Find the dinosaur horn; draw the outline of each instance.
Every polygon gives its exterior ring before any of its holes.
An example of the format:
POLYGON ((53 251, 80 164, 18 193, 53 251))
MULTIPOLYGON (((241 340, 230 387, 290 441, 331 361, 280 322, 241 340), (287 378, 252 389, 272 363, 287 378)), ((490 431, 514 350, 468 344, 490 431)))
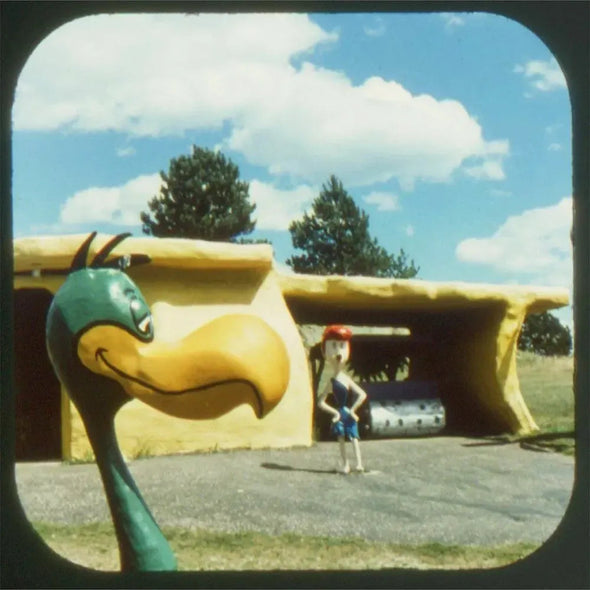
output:
POLYGON ((73 272, 82 269, 86 267, 86 261, 90 245, 92 241, 97 234, 97 232, 95 231, 90 234, 82 244, 76 253, 72 261, 70 268, 70 272, 73 272))
POLYGON ((126 233, 119 234, 113 238, 103 246, 101 250, 98 252, 90 265, 91 268, 99 268, 103 266, 106 259, 112 250, 122 241, 133 234, 128 232, 126 233))

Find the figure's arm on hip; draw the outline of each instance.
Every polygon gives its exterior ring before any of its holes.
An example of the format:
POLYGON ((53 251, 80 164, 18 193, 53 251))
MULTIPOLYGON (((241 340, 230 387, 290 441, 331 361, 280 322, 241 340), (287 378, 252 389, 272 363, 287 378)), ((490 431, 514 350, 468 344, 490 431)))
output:
POLYGON ((365 391, 357 384, 351 379, 349 379, 349 384, 350 388, 356 395, 356 399, 351 408, 351 414, 356 421, 358 422, 359 419, 356 413, 357 409, 366 401, 367 395, 365 391))
POLYGON ((339 411, 334 408, 327 403, 326 399, 329 393, 331 393, 331 388, 329 383, 324 389, 318 396, 318 407, 324 411, 328 413, 332 414, 332 420, 334 423, 340 420, 340 415, 339 411))

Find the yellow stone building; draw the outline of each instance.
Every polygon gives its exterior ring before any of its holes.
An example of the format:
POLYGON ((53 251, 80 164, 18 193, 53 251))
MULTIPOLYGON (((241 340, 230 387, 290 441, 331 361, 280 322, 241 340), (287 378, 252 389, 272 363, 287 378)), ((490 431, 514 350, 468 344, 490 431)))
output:
MULTIPOLYGON (((121 449, 128 457, 219 449, 306 446, 313 442, 314 394, 309 360, 297 325, 341 323, 351 326, 405 327, 409 341, 427 343, 411 350, 411 377, 436 380, 446 409, 448 425, 457 431, 529 433, 537 428, 520 392, 516 362, 517 338, 526 315, 568 305, 567 289, 355 277, 295 275, 278 271, 270 245, 241 245, 181 239, 129 238, 117 247, 116 254, 139 253, 150 255, 151 263, 128 269, 152 310, 155 338, 172 342, 216 317, 233 312, 254 314, 265 320, 281 336, 289 353, 291 374, 287 391, 278 406, 262 420, 257 420, 249 406, 241 406, 215 420, 193 421, 167 416, 134 399, 123 407, 117 415, 116 427, 121 449)), ((44 347, 44 318, 52 298, 66 277, 54 271, 66 271, 85 234, 53 237, 20 238, 14 241, 15 338, 17 398, 17 457, 35 458, 36 452, 66 459, 89 459, 91 452, 80 417, 51 370, 44 347)), ((98 235, 91 247, 91 255, 113 236, 98 235)))

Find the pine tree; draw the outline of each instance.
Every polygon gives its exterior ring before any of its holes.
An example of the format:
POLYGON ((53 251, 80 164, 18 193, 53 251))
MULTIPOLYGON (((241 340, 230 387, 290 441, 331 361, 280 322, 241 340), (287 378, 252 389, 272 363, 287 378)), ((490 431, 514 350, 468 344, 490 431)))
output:
POLYGON ((141 212, 140 217, 144 233, 160 237, 182 237, 215 241, 237 241, 239 237, 253 232, 256 222, 250 218, 256 207, 249 200, 249 186, 247 182, 239 181, 239 168, 221 153, 193 146, 192 153, 188 156, 182 155, 171 160, 168 173, 161 172, 162 186, 159 193, 148 202, 149 212, 141 212))
POLYGON ((354 200, 347 192, 338 178, 332 175, 312 205, 312 212, 304 215, 302 219, 291 223, 289 227, 294 248, 302 250, 302 254, 294 255, 285 262, 297 273, 331 275, 329 274, 406 278, 413 278, 418 272, 419 268, 415 267, 413 260, 409 262, 406 254, 402 248, 397 256, 390 254, 378 243, 377 239, 370 236, 368 215, 355 204, 354 200))

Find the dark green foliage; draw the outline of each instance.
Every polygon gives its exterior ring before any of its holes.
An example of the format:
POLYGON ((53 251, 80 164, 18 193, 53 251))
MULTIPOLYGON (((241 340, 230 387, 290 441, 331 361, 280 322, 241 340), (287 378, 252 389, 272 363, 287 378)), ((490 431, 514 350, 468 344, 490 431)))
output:
POLYGON ((369 219, 367 214, 356 205, 352 197, 346 191, 340 181, 333 174, 313 203, 311 214, 305 214, 301 220, 292 222, 289 228, 294 248, 302 250, 303 254, 291 256, 286 262, 297 273, 328 275, 332 274, 382 277, 413 278, 419 270, 412 261, 408 262, 407 256, 402 248, 397 256, 389 254, 369 233, 369 219))
POLYGON ((255 227, 255 221, 250 218, 256 206, 249 202, 249 186, 247 182, 239 181, 239 168, 221 153, 193 146, 191 155, 171 159, 168 175, 161 171, 163 185, 159 194, 148 202, 150 212, 142 212, 140 216, 144 233, 160 237, 178 237, 216 241, 235 241, 238 236, 251 233, 255 227))
POLYGON ((354 353, 348 363, 348 366, 357 380, 366 382, 371 381, 395 381, 398 373, 407 367, 409 362, 408 357, 401 355, 395 356, 384 354, 384 351, 377 349, 373 351, 367 348, 359 350, 355 348, 354 353))
POLYGON ((547 312, 539 314, 533 314, 528 316, 524 322, 521 331, 518 342, 518 349, 533 352, 545 356, 566 356, 570 354, 572 347, 572 338, 570 330, 567 326, 563 326, 555 316, 547 312))
POLYGON ((232 240, 233 242, 241 244, 271 244, 273 243, 269 240, 265 238, 245 238, 241 237, 236 239, 232 240))

